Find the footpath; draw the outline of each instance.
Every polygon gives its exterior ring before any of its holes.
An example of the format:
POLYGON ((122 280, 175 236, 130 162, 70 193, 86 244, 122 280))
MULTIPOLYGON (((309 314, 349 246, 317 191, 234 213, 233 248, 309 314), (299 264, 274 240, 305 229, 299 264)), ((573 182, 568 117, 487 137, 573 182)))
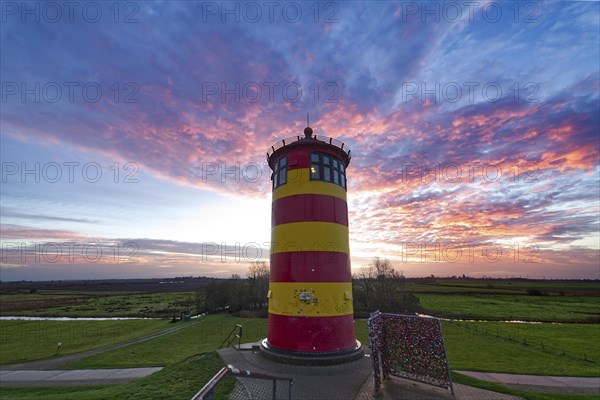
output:
POLYGON ((86 351, 65 356, 22 363, 9 364, 0 366, 0 384, 4 387, 68 386, 92 385, 124 383, 147 376, 162 369, 163 367, 139 368, 102 369, 68 370, 62 369, 67 365, 88 357, 128 346, 166 335, 190 327, 202 321, 189 323, 139 337, 134 339, 110 346, 86 351))

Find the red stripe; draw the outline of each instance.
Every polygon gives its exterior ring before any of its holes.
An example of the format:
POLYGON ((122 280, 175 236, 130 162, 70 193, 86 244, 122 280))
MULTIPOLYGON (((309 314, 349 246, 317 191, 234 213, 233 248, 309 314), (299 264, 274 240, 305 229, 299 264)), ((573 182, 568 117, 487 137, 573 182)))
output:
POLYGON ((349 315, 332 317, 290 317, 273 314, 269 314, 268 319, 268 340, 271 345, 279 348, 292 351, 315 352, 326 352, 347 349, 355 345, 354 330, 354 322, 353 315, 349 315))
POLYGON ((288 159, 287 160, 288 170, 298 169, 303 168, 309 168, 310 164, 310 153, 314 151, 331 155, 335 157, 340 161, 342 160, 339 155, 337 151, 331 150, 326 146, 303 146, 299 147, 290 149, 281 155, 287 155, 288 159))
POLYGON ((271 270, 270 277, 270 282, 352 282, 350 258, 348 254, 337 252, 317 252, 308 251, 306 252, 288 252, 271 254, 270 263, 271 270))
POLYGON ((287 196, 274 201, 272 204, 272 226, 288 223, 313 221, 337 223, 348 226, 348 213, 346 201, 337 197, 327 195, 315 194, 298 194, 300 195, 287 196))

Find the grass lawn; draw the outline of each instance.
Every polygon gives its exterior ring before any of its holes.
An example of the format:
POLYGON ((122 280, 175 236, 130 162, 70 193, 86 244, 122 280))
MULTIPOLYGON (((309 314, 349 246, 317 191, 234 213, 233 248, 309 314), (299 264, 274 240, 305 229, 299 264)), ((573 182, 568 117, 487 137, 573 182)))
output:
POLYGON ((118 343, 173 326, 165 320, 123 320, 101 321, 32 321, 0 320, 0 364, 4 364, 50 358, 57 355, 57 343, 61 341, 62 345, 58 355, 66 355, 118 343))
MULTIPOLYGON (((140 400, 154 400, 175 399, 188 400, 224 366, 221 360, 216 353, 211 352, 191 357, 168 366, 153 375, 126 384, 95 387, 38 388, 0 388, 0 397, 4 400, 22 399, 65 400, 98 400, 117 399, 140 400)), ((235 384, 235 378, 228 377, 216 387, 216 399, 225 399, 227 394, 232 390, 235 384)))
POLYGON ((438 317, 483 320, 519 320, 553 322, 600 322, 600 297, 584 296, 543 296, 475 294, 468 295, 431 294, 417 294, 425 313, 429 313, 438 317))
MULTIPOLYGON (((95 399, 189 399, 224 365, 214 352, 237 322, 244 326, 244 342, 256 341, 266 336, 267 319, 245 319, 220 314, 207 316, 188 328, 151 340, 87 358, 69 366, 71 368, 108 368, 152 366, 166 366, 163 370, 153 375, 128 384, 99 387, 69 388, 0 389, 0 399, 29 399, 33 398, 45 400, 95 399)), ((589 376, 600 376, 599 364, 600 352, 593 338, 598 337, 597 325, 571 324, 566 325, 547 324, 467 323, 443 322, 444 335, 451 369, 533 374, 589 376), (585 349, 591 361, 582 361, 547 352, 534 344, 535 338, 543 340, 546 346, 565 346, 565 350, 575 353, 585 349), (514 335, 527 337, 531 344, 500 338, 491 333, 497 326, 507 330, 519 330, 514 335)), ((568 396, 521 392, 499 386, 503 389, 529 400, 590 400, 591 396, 568 396)), ((356 320, 356 337, 368 347, 366 320, 356 320)), ((221 398, 233 388, 234 380, 229 379, 218 386, 221 398)), ((455 381, 467 383, 469 377, 458 377, 455 381)), ((487 389, 502 391, 483 382, 487 389)), ((109 321, 119 323, 137 321, 109 321)))
POLYGON ((407 288, 408 291, 418 294, 419 293, 431 293, 438 294, 436 293, 460 294, 483 293, 492 294, 496 293, 505 294, 526 294, 526 289, 519 289, 487 287, 485 284, 477 285, 450 284, 436 283, 427 284, 421 283, 410 283, 407 288))
POLYGON ((491 336, 501 340, 507 340, 548 352, 573 358, 588 360, 600 363, 600 344, 597 340, 600 336, 600 324, 528 324, 492 322, 482 323, 459 323, 443 322, 446 337, 453 335, 459 335, 464 338, 475 335, 491 336))
POLYGON ((562 281, 558 280, 538 281, 534 280, 528 281, 521 281, 517 280, 513 281, 491 280, 481 279, 483 280, 469 279, 465 280, 457 279, 437 279, 432 282, 424 283, 414 283, 415 288, 413 290, 425 292, 428 291, 451 291, 455 288, 459 288, 463 292, 482 289, 488 292, 499 291, 507 291, 515 293, 527 293, 527 290, 532 289, 538 290, 552 294, 559 294, 564 293, 596 296, 600 296, 600 283, 597 281, 562 281))
POLYGON ((153 366, 162 366, 181 361, 195 354, 216 350, 231 331, 239 323, 244 327, 243 342, 253 342, 266 337, 267 333, 267 319, 238 318, 220 314, 215 314, 202 318, 198 324, 182 330, 154 339, 120 349, 100 354, 83 359, 68 366, 71 369, 106 368, 119 368, 153 366))
MULTIPOLYGON (((81 321, 0 321, 0 364, 55 357, 57 342, 62 341, 60 356, 118 343, 156 331, 189 324, 186 328, 148 341, 86 358, 69 365, 70 369, 164 366, 160 372, 128 384, 91 387, 47 388, 0 388, 0 399, 87 399, 189 399, 224 365, 214 352, 238 322, 244 327, 243 342, 257 341, 267 336, 267 319, 235 318, 224 313, 204 317, 197 321, 172 324, 165 320, 81 321)), ((443 322, 442 326, 451 369, 513 373, 568 376, 600 376, 600 324, 523 324, 492 322, 443 322)), ((573 282, 528 282, 442 281, 431 283, 411 283, 409 289, 419 297, 426 313, 442 317, 490 320, 579 321, 600 322, 600 298, 596 284, 573 282), (551 295, 533 296, 526 294, 532 288, 551 295)), ((4 315, 65 316, 171 316, 182 311, 194 301, 194 292, 175 292, 155 293, 133 292, 40 291, 33 293, 7 293, 0 295, 0 312, 4 315)), ((454 374, 456 382, 516 395, 528 400, 592 400, 593 396, 573 396, 523 392, 500 385, 454 374)), ((366 320, 356 320, 356 337, 368 348, 366 320)), ((235 382, 232 377, 218 385, 217 398, 224 398, 232 389, 235 382)))
MULTIPOLYGON (((537 324, 479 323, 452 323, 443 321, 442 325, 450 369, 457 370, 488 371, 510 373, 567 376, 600 376, 600 345, 594 338, 598 337, 598 325, 573 324, 567 325, 537 324), (545 350, 538 346, 522 343, 522 339, 513 341, 497 337, 491 333, 485 334, 484 330, 494 329, 495 326, 503 327, 505 336, 510 329, 526 337, 542 339, 548 345, 563 346, 567 352, 580 355, 583 359, 583 351, 587 352, 588 358, 593 361, 578 360, 558 353, 545 350)), ((357 339, 368 346, 367 320, 357 320, 355 327, 357 339)))

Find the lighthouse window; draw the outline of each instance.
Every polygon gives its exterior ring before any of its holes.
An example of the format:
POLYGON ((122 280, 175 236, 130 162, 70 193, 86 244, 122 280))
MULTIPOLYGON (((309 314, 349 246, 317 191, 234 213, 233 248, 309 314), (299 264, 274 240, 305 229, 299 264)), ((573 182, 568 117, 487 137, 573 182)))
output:
POLYGON ((287 177, 287 157, 283 157, 282 159, 281 157, 279 164, 280 166, 279 171, 279 184, 281 185, 286 183, 287 177))
POLYGON ((315 153, 311 153, 310 160, 311 180, 320 180, 334 183, 346 188, 346 183, 344 165, 342 161, 332 156, 326 154, 313 152, 315 153))
POLYGON ((277 161, 274 166, 273 181, 273 189, 274 189, 286 183, 287 181, 287 157, 283 157, 277 161))
POLYGON ((320 163, 320 157, 318 153, 311 153, 311 179, 320 179, 321 164, 320 163))
POLYGON ((333 182, 336 184, 340 184, 339 175, 339 164, 340 164, 337 159, 333 159, 333 182))
POLYGON ((311 165, 311 179, 320 179, 320 168, 319 164, 315 164, 311 165))
POLYGON ((331 168, 331 158, 328 156, 323 156, 324 162, 324 180, 331 182, 332 181, 331 168))

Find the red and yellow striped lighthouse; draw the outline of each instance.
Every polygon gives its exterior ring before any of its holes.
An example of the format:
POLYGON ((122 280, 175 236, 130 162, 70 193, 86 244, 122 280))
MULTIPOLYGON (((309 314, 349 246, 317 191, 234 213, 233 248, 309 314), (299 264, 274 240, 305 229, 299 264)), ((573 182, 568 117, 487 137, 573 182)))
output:
POLYGON ((352 298, 352 281, 349 253, 346 170, 351 158, 351 151, 341 142, 334 139, 314 136, 311 128, 307 127, 302 136, 285 139, 271 146, 267 154, 268 163, 272 171, 272 231, 270 265, 271 270, 268 297, 268 337, 262 343, 262 350, 267 354, 287 361, 291 360, 315 362, 342 362, 362 356, 362 347, 355 337, 352 298))

